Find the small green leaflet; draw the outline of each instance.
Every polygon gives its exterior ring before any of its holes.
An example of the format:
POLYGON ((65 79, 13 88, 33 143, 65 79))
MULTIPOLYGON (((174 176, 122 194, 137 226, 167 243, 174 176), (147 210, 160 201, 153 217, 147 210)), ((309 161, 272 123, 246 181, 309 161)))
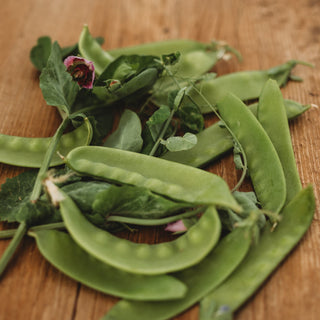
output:
POLYGON ((161 140, 161 144, 165 145, 169 151, 173 151, 173 152, 191 149, 192 148, 197 144, 197 138, 194 134, 187 132, 182 137, 178 136, 171 137, 166 140, 161 140))
POLYGON ((47 65, 42 71, 40 78, 40 86, 43 95, 48 105, 55 106, 59 108, 64 112, 68 114, 80 88, 77 82, 73 81, 72 76, 67 72, 62 60, 61 50, 57 42, 54 42, 52 46, 51 52, 48 60, 47 65))
POLYGON ((156 110, 146 123, 148 126, 152 136, 153 140, 155 141, 157 140, 160 133, 161 129, 166 121, 170 116, 170 109, 167 105, 163 105, 157 110, 156 110))
POLYGON ((136 113, 128 109, 126 109, 122 115, 120 119, 118 127, 116 131, 115 131, 109 136, 103 146, 114 148, 136 152, 140 152, 141 148, 142 148, 143 142, 141 135, 142 129, 140 120, 136 113))

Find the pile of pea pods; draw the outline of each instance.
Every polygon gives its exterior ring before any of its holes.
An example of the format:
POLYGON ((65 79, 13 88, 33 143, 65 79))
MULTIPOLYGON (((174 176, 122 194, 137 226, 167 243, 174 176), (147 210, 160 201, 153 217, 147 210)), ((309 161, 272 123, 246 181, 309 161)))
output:
MULTIPOLYGON (((81 122, 72 132, 65 133, 67 126, 79 120, 72 112, 58 106, 63 121, 56 134, 59 138, 28 138, 0 135, 0 161, 11 165, 39 169, 30 200, 33 204, 42 196, 60 211, 61 221, 47 225, 32 225, 21 221, 17 230, 0 231, 0 237, 13 237, 9 247, 14 247, 25 234, 34 237, 40 252, 53 266, 80 283, 104 293, 121 298, 102 319, 109 320, 163 320, 170 319, 196 304, 200 304, 198 320, 231 319, 234 312, 245 303, 302 238, 311 223, 315 209, 315 200, 312 186, 302 187, 292 147, 288 120, 295 119, 310 108, 298 102, 284 99, 280 89, 291 80, 297 80, 290 72, 301 61, 293 60, 267 70, 245 71, 216 76, 209 72, 217 62, 236 51, 227 45, 209 45, 189 40, 174 40, 151 43, 105 51, 97 40, 91 36, 88 27, 84 26, 77 44, 79 56, 93 63, 96 76, 103 75, 104 71, 115 59, 131 55, 167 56, 178 51, 178 62, 157 72, 155 66, 141 71, 136 77, 106 93, 100 88, 96 90, 97 95, 110 98, 114 93, 118 96, 109 101, 121 103, 125 87, 126 98, 145 88, 141 105, 151 104, 156 110, 165 104, 174 86, 176 93, 169 118, 171 122, 182 105, 192 102, 203 116, 214 113, 220 120, 194 134, 196 143, 191 147, 174 150, 166 149, 162 134, 148 153, 119 148, 112 144, 98 145, 93 141, 93 125, 91 116, 81 109, 81 122), (106 211, 108 197, 101 190, 90 205, 106 215, 106 222, 129 226, 136 225, 147 227, 182 222, 184 227, 172 241, 150 244, 133 242, 118 236, 111 229, 101 228, 88 220, 70 194, 58 184, 74 176, 85 177, 93 181, 119 186, 132 186, 145 189, 153 194, 177 203, 181 209, 165 216, 150 215, 146 212, 125 216, 113 215, 106 211), (238 185, 232 190, 222 178, 203 169, 233 149, 243 172, 238 185), (253 192, 242 192, 238 190, 244 178, 251 178, 253 192), (53 176, 50 169, 58 167, 66 169, 60 177, 53 176)), ((0 259, 0 272, 2 272, 12 253, 9 249, 0 259)), ((164 134, 168 128, 168 120, 159 131, 164 134)), ((118 79, 106 79, 110 83, 119 85, 118 79)))

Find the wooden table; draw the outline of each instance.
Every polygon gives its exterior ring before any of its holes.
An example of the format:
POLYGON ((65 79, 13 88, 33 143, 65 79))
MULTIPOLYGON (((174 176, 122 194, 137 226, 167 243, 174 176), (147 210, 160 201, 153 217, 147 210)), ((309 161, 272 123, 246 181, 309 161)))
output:
MULTIPOLYGON (((38 74, 29 61, 29 52, 39 36, 49 35, 63 46, 76 42, 84 23, 88 24, 93 36, 103 36, 105 40, 104 49, 172 38, 189 38, 207 42, 213 39, 224 40, 239 50, 244 58, 242 64, 234 59, 227 62, 220 62, 214 70, 220 74, 242 70, 265 69, 282 63, 290 59, 298 59, 310 62, 317 66, 313 69, 302 66, 295 67, 294 74, 304 78, 304 83, 291 83, 282 91, 285 97, 306 104, 320 104, 320 4, 319 0, 201 0, 131 0, 88 0, 26 0, 22 1, 2 1, 0 12, 0 58, 1 68, 0 87, 1 133, 30 137, 51 136, 61 121, 56 110, 45 103, 38 85, 38 74)), ((63 275, 42 258, 31 238, 25 238, 0 282, 0 320, 7 320, 57 320, 97 320, 108 311, 117 299, 98 293, 79 284, 63 275)), ((311 227, 294 252, 286 259, 258 292, 234 317, 238 320, 265 320, 269 319, 314 320, 320 318, 320 233, 319 214, 317 210, 311 227)), ((292 139, 298 167, 303 185, 314 184, 317 199, 319 199, 320 171, 320 109, 313 108, 291 124, 292 139)), ((232 185, 237 179, 230 156, 209 168, 214 172, 220 174, 232 185)), ((19 173, 22 169, 0 164, 0 182, 19 173)), ((185 320, 198 319, 196 307, 174 319, 185 320)), ((9 242, 3 239, 0 243, 1 254, 9 242)))

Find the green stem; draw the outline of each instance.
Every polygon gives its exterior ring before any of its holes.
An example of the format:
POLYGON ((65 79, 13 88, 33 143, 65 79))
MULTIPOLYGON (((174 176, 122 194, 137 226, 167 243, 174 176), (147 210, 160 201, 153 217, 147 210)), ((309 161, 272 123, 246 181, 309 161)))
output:
POLYGON ((151 219, 135 218, 122 216, 118 216, 114 215, 107 218, 108 222, 110 221, 136 225, 150 226, 154 226, 167 224, 179 220, 186 218, 192 217, 198 214, 199 213, 203 212, 204 208, 202 207, 197 209, 180 214, 163 218, 157 219, 151 219))
POLYGON ((9 245, 6 249, 0 260, 0 276, 1 276, 13 255, 16 249, 20 243, 27 230, 27 226, 25 222, 21 222, 19 226, 14 235, 9 245))
POLYGON ((9 229, 7 230, 1 230, 0 233, 0 239, 3 239, 12 238, 15 234, 17 230, 18 229, 9 229))
MULTIPOLYGON (((161 131, 152 149, 149 154, 151 156, 153 156, 156 152, 160 143, 164 136, 167 130, 169 125, 171 122, 174 115, 176 111, 175 108, 173 108, 161 131)), ((181 87, 179 83, 174 76, 170 70, 165 66, 165 68, 168 74, 173 80, 179 89, 181 89, 181 87)))
POLYGON ((172 119, 175 112, 175 111, 176 110, 172 109, 170 114, 166 122, 162 128, 162 129, 152 149, 149 154, 151 156, 153 156, 157 150, 158 147, 165 134, 172 119))
MULTIPOLYGON (((55 222, 57 223, 52 223, 35 226, 31 228, 28 230, 28 234, 33 232, 34 231, 46 230, 59 229, 64 229, 65 227, 65 226, 64 222, 55 222)), ((1 230, 0 233, 0 239, 12 238, 14 236, 18 229, 9 229, 7 230, 1 230)))
POLYGON ((71 120, 67 117, 68 118, 64 118, 59 127, 54 135, 51 140, 43 161, 38 173, 32 193, 30 199, 33 202, 37 201, 41 193, 42 185, 42 181, 49 167, 52 158, 59 142, 64 132, 70 121, 71 120))

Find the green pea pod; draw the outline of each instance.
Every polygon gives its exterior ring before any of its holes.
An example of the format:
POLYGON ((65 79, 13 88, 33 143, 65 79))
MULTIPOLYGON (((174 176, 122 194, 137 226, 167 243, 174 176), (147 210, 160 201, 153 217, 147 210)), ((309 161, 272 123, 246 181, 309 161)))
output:
POLYGON ((276 80, 280 87, 284 86, 290 78, 291 70, 299 63, 306 64, 302 62, 294 60, 291 60, 283 64, 267 70, 258 71, 246 71, 236 72, 214 78, 215 79, 204 80, 199 83, 196 88, 191 88, 188 94, 199 106, 202 113, 209 113, 213 111, 210 107, 199 94, 199 90, 209 103, 214 106, 225 97, 228 92, 233 94, 243 101, 255 99, 259 97, 263 87, 266 82, 269 78, 276 80))
POLYGON ((220 284, 234 271, 244 258, 248 252, 251 242, 250 231, 246 228, 237 228, 222 239, 214 250, 203 260, 195 266, 174 274, 179 279, 187 285, 188 289, 186 296, 184 298, 173 301, 157 302, 136 302, 127 300, 123 300, 116 304, 102 320, 110 320, 166 320, 180 313, 190 307, 208 293, 220 284))
POLYGON ((182 282, 171 276, 163 275, 153 276, 135 275, 114 268, 94 258, 78 246, 67 233, 54 230, 42 230, 29 232, 31 236, 35 237, 38 248, 44 257, 53 265, 66 275, 83 284, 98 291, 116 296, 133 300, 161 300, 181 298, 185 295, 187 288, 182 282))
POLYGON ((96 258, 116 268, 132 273, 151 275, 162 274, 183 269, 197 263, 206 256, 219 240, 221 228, 219 217, 214 207, 208 207, 198 222, 183 235, 173 241, 151 245, 147 244, 135 243, 128 240, 119 238, 104 230, 98 228, 89 222, 81 213, 71 198, 64 194, 60 191, 56 191, 59 197, 60 210, 63 220, 68 231, 79 246, 96 258))
POLYGON ((283 259, 285 258, 301 239, 311 224, 315 209, 315 200, 312 186, 308 186, 297 194, 292 200, 282 211, 282 220, 273 232, 270 231, 270 226, 265 227, 257 245, 251 249, 249 253, 242 263, 228 279, 219 287, 206 297, 206 300, 213 300, 218 306, 227 305, 233 312, 240 307, 259 287, 267 278, 283 259))
MULTIPOLYGON (((221 156, 232 149, 233 145, 233 141, 231 136, 227 129, 221 126, 221 123, 216 123, 197 134, 197 144, 192 148, 188 150, 175 152, 166 152, 161 158, 172 161, 195 167, 202 167, 221 156)), ((284 103, 287 116, 289 120, 293 119, 299 116, 310 108, 310 106, 305 106, 295 101, 289 100, 284 100, 284 103)), ((256 116, 257 116, 258 103, 256 103, 248 106, 250 111, 256 116)))
MULTIPOLYGON (((50 143, 51 137, 45 138, 33 138, 13 136, 0 134, 0 162, 12 165, 35 168, 39 168, 41 165, 47 150, 50 143)), ((62 154, 66 154, 74 148, 80 146, 87 145, 91 142, 92 136, 92 128, 89 120, 85 119, 82 125, 71 132, 63 135, 57 149, 62 154)), ((63 159, 56 154, 50 162, 50 166, 55 166, 63 164, 63 159)))
POLYGON ((238 98, 232 94, 228 94, 222 101, 216 105, 223 120, 236 137, 243 148, 247 160, 249 173, 258 199, 260 201, 262 208, 275 213, 279 212, 283 206, 286 198, 286 181, 281 163, 277 153, 269 137, 261 125, 252 113, 248 109, 246 105, 238 98))
POLYGON ((285 174, 287 190, 287 194, 286 203, 288 203, 302 188, 299 175, 296 164, 293 148, 292 146, 290 132, 283 100, 282 94, 276 80, 269 79, 266 83, 259 98, 258 115, 258 119, 270 138, 279 156, 285 174))
POLYGON ((147 188, 154 192, 179 201, 195 204, 202 204, 227 207, 237 212, 241 209, 231 194, 227 184, 221 177, 203 170, 154 157, 146 155, 123 150, 104 147, 91 146, 89 147, 80 147, 73 150, 69 153, 65 159, 66 163, 70 168, 79 173, 93 176, 98 178, 125 184, 134 185, 147 188))
POLYGON ((154 55, 159 56, 174 53, 178 51, 182 54, 189 53, 187 52, 202 50, 206 50, 208 46, 207 44, 192 40, 182 39, 169 39, 171 40, 158 41, 136 45, 120 48, 112 49, 108 51, 113 57, 118 57, 122 55, 130 55, 134 54, 149 55, 154 55))
POLYGON ((82 57, 94 63, 95 71, 97 75, 100 75, 109 63, 115 59, 109 53, 103 50, 98 42, 92 37, 86 24, 83 28, 83 29, 79 39, 78 44, 79 51, 82 57))

